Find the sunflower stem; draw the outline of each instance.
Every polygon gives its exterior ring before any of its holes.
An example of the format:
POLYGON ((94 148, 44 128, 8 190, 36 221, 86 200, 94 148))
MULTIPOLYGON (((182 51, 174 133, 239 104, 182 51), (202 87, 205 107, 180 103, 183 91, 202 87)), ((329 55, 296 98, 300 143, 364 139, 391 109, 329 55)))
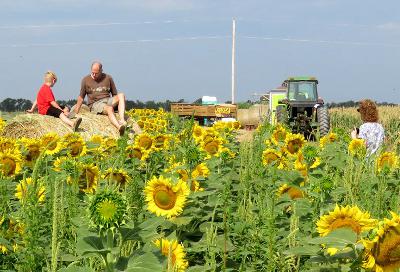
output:
POLYGON ((56 179, 54 184, 53 199, 53 214, 52 235, 52 252, 51 267, 51 271, 55 272, 57 269, 58 248, 58 197, 58 193, 59 181, 60 180, 56 179))

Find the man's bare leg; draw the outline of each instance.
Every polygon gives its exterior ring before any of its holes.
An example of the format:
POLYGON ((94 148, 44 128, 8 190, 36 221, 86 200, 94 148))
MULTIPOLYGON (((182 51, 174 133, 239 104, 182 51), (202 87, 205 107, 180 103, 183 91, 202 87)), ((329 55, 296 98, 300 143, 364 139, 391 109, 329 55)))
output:
POLYGON ((125 125, 126 125, 125 116, 125 97, 124 93, 118 93, 117 95, 113 97, 113 106, 116 106, 118 103, 118 112, 120 120, 120 124, 125 125))
POLYGON ((103 111, 107 114, 110 121, 117 129, 120 129, 121 126, 117 120, 114 114, 114 110, 112 106, 110 106, 106 105, 105 107, 104 105, 104 109, 103 111))

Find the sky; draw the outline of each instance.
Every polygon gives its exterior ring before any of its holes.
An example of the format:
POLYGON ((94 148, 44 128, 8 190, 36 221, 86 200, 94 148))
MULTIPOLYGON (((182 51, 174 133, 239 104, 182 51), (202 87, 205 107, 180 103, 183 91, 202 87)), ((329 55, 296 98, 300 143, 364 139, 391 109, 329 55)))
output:
POLYGON ((159 101, 184 99, 191 102, 203 96, 215 96, 220 103, 231 99, 232 18, 236 18, 236 101, 258 100, 258 95, 280 85, 288 76, 315 76, 319 81, 319 94, 326 102, 336 102, 369 98, 382 102, 400 103, 400 86, 398 78, 400 71, 400 0, 377 1, 373 0, 241 0, 116 0, 112 1, 74 0, 0 0, 0 62, 2 66, 0 77, 0 101, 8 97, 34 99, 47 70, 55 71, 59 79, 53 89, 56 99, 76 99, 79 93, 81 79, 89 73, 92 61, 99 60, 103 63, 104 72, 112 76, 119 91, 124 92, 129 100, 159 101))

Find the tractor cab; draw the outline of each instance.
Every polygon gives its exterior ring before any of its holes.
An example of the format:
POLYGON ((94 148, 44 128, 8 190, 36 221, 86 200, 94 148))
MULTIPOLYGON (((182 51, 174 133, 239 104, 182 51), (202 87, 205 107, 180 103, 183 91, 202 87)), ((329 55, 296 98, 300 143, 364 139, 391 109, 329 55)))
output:
POLYGON ((323 136, 329 132, 330 124, 327 108, 323 106, 324 104, 323 100, 319 98, 317 89, 318 81, 315 77, 290 77, 281 84, 286 88, 286 98, 280 101, 276 110, 277 122, 284 123, 290 127, 294 133, 301 133, 308 137, 309 135, 318 130, 320 135, 323 136))

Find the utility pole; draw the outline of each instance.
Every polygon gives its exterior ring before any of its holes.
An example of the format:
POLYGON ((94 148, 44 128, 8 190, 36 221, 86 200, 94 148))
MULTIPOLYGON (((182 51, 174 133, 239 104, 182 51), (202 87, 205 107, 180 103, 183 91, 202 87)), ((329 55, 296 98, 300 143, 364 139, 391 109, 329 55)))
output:
POLYGON ((235 45, 236 27, 236 23, 235 19, 233 19, 232 24, 232 73, 231 84, 232 88, 231 93, 231 103, 234 104, 235 102, 235 90, 236 86, 235 77, 235 45))

